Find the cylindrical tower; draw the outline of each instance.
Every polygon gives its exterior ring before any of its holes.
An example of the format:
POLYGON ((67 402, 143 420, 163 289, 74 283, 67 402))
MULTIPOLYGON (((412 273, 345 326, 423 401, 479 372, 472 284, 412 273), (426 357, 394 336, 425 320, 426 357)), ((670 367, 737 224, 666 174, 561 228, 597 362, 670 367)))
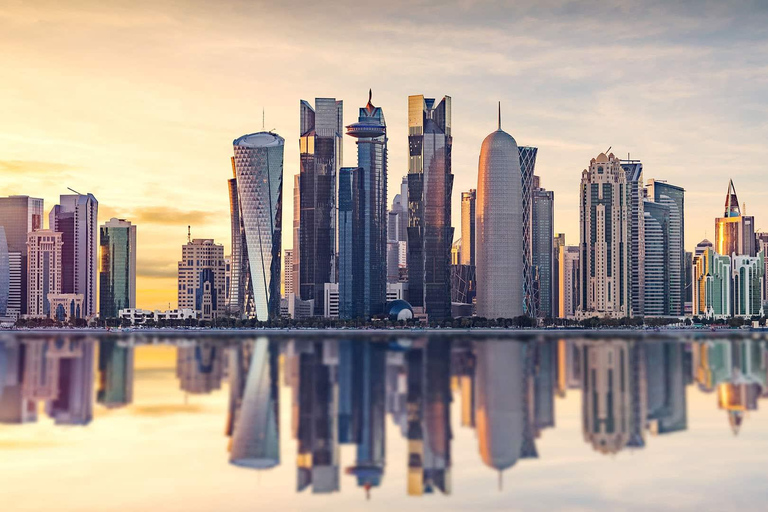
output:
POLYGON ((499 129, 486 137, 482 144, 479 162, 476 213, 476 235, 477 316, 489 318, 513 318, 523 314, 523 221, 520 158, 516 140, 502 129, 499 115, 499 129))

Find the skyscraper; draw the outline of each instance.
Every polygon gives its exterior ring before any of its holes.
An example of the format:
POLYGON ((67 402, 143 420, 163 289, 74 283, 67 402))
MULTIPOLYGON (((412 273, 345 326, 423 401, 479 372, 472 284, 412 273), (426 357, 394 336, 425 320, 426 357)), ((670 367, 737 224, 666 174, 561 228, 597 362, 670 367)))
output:
POLYGON ((38 317, 48 317, 50 313, 50 305, 48 299, 48 294, 60 294, 62 283, 62 234, 51 230, 43 230, 39 229, 28 234, 27 251, 29 265, 27 277, 28 300, 27 309, 27 314, 38 317))
POLYGON ((677 316, 682 316, 684 312, 686 283, 685 279, 684 208, 684 188, 661 181, 649 180, 647 190, 649 199, 653 202, 667 206, 669 210, 669 221, 667 238, 668 242, 667 253, 665 258, 668 269, 669 305, 666 314, 677 316))
POLYGON ((231 238, 231 252, 229 262, 229 285, 226 298, 228 314, 240 316, 244 314, 246 302, 252 307, 252 297, 245 296, 249 281, 247 248, 244 243, 244 228, 241 218, 241 209, 239 200, 234 156, 230 158, 233 175, 228 181, 228 188, 230 203, 231 220, 230 224, 231 238))
POLYGON ((523 244, 523 260, 524 314, 531 316, 535 315, 533 300, 533 279, 531 233, 532 224, 532 200, 533 190, 538 187, 534 185, 534 174, 538 148, 527 146, 518 146, 521 172, 521 186, 523 219, 522 220, 523 232, 522 236, 523 244))
POLYGON ((553 251, 554 229, 554 192, 538 187, 532 192, 531 211, 531 255, 533 290, 533 306, 531 312, 541 319, 555 316, 553 301, 553 251))
POLYGON ((97 312, 97 303, 96 288, 98 269, 98 202, 94 196, 90 194, 72 194, 60 196, 60 204, 53 207, 49 216, 49 229, 62 233, 62 284, 61 293, 84 295, 85 316, 94 316, 97 312))
POLYGON ((392 203, 388 216, 387 239, 387 266, 388 282, 395 283, 403 281, 407 281, 407 232, 409 219, 408 210, 408 180, 405 176, 401 183, 401 192, 394 197, 392 203))
POLYGON ((99 313, 102 318, 117 318, 121 309, 136 307, 136 261, 137 247, 136 226, 123 219, 112 218, 100 228, 101 259, 100 264, 100 290, 99 313))
POLYGON ((725 211, 723 216, 715 219, 715 250, 718 254, 726 256, 738 255, 755 256, 757 252, 757 244, 755 234, 754 217, 742 215, 738 200, 732 180, 730 180, 725 202, 725 211))
POLYGON ((669 236, 670 230, 670 209, 668 205, 651 201, 645 201, 644 210, 644 229, 645 233, 644 247, 645 258, 644 265, 644 314, 648 316, 661 316, 673 314, 670 308, 671 291, 669 254, 670 250, 669 236))
MULTIPOLYGON (((8 301, 10 294, 10 260, 7 241, 4 227, 0 225, 0 319, 7 316, 8 301)), ((0 381, 0 391, 1 393, 3 383, 0 381)))
MULTIPOLYGON (((355 175, 360 172, 360 168, 344 167, 339 170, 339 195, 338 202, 339 206, 338 219, 339 273, 339 311, 341 318, 347 319, 356 318, 358 309, 355 304, 355 298, 359 299, 360 294, 355 291, 354 267, 361 263, 354 259, 354 245, 361 242, 359 235, 355 230, 353 218, 355 212, 354 202, 356 194, 354 189, 355 175)), ((358 287, 363 283, 357 283, 358 287)), ((357 256, 361 255, 358 251, 357 256)))
POLYGON ((314 315, 323 316, 324 283, 337 283, 336 244, 337 173, 342 164, 343 102, 332 98, 316 98, 314 110, 304 99, 300 104, 300 200, 299 289, 302 300, 314 300, 314 315))
POLYGON ((283 283, 284 295, 286 295, 295 293, 294 288, 293 267, 294 269, 293 256, 293 250, 291 249, 284 250, 283 265, 283 283))
POLYGON ((248 276, 241 281, 244 287, 239 293, 244 297, 241 312, 260 321, 279 317, 280 309, 282 218, 282 198, 284 139, 273 132, 260 132, 242 136, 233 141, 234 157, 234 166, 242 236, 240 240, 241 250, 240 272, 248 276))
POLYGON ((731 267, 731 257, 717 254, 711 247, 706 247, 705 240, 698 245, 704 247, 701 253, 694 256, 693 267, 693 307, 692 314, 696 316, 705 316, 709 318, 726 318, 731 316, 731 267))
POLYGON ((619 159, 612 154, 606 155, 602 153, 590 161, 590 167, 582 172, 580 198, 580 258, 581 272, 580 312, 585 316, 607 316, 619 318, 630 315, 629 246, 628 202, 625 171, 621 168, 619 159))
POLYGON ((560 249, 559 264, 559 301, 558 318, 570 318, 574 316, 579 307, 580 280, 580 248, 577 246, 562 246, 560 249))
POLYGON ((461 237, 462 243, 460 253, 459 264, 464 265, 475 265, 475 229, 476 207, 476 189, 471 189, 467 192, 463 192, 461 200, 461 237))
POLYGON ((44 204, 43 199, 26 196, 10 196, 8 197, 0 197, 0 225, 4 227, 10 260, 20 259, 20 272, 21 280, 18 287, 20 294, 17 302, 14 297, 9 297, 8 309, 14 310, 18 309, 17 314, 27 314, 28 290, 27 277, 28 271, 27 238, 28 233, 43 228, 43 212, 44 204), (18 255, 14 259, 14 254, 18 255))
POLYGON ((640 316, 644 315, 645 262, 644 196, 645 192, 643 186, 643 165, 641 161, 627 159, 620 162, 626 176, 626 182, 628 213, 629 269, 630 307, 630 316, 640 316))
POLYGON ((178 308, 183 309, 192 309, 201 312, 201 320, 212 320, 225 312, 225 270, 223 245, 214 243, 214 239, 193 239, 182 247, 182 258, 178 263, 178 308))
POLYGON ((347 126, 347 134, 357 139, 358 170, 353 173, 353 214, 352 218, 354 235, 359 242, 352 246, 353 259, 355 263, 352 268, 353 286, 353 302, 355 310, 351 316, 365 318, 382 313, 386 302, 387 264, 387 145, 386 124, 382 108, 372 105, 372 94, 369 90, 369 99, 367 105, 359 109, 358 122, 347 126))
POLYGON ((499 125, 497 130, 486 137, 482 144, 479 161, 477 196, 476 241, 477 315, 488 318, 512 318, 523 314, 523 257, 523 207, 522 200, 519 151, 515 139, 501 129, 501 115, 499 111, 499 125))
POLYGON ((564 233, 559 233, 555 235, 553 242, 553 257, 552 280, 552 316, 556 318, 558 317, 560 310, 560 273, 561 269, 560 258, 561 248, 566 245, 566 238, 564 233))
POLYGON ((451 225, 451 199, 453 184, 452 168, 451 97, 445 96, 437 105, 434 99, 419 95, 408 97, 409 149, 408 200, 409 205, 408 250, 409 302, 415 307, 423 309, 431 319, 444 319, 451 317, 450 270, 450 254, 453 237, 453 229, 451 225))

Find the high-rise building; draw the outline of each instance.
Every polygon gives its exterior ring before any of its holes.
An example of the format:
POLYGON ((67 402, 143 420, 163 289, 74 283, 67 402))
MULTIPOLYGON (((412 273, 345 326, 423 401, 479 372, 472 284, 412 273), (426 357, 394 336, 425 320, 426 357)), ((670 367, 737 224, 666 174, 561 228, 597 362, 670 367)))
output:
MULTIPOLYGON (((757 246, 758 252, 762 252, 766 255, 768 255, 768 232, 758 232, 756 235, 758 247, 757 246)), ((768 279, 764 279, 763 290, 763 302, 768 304, 768 279)), ((768 276, 768 258, 766 258, 764 262, 765 264, 765 275, 768 276)))
POLYGON ((48 294, 60 294, 62 283, 62 234, 51 230, 43 230, 39 229, 28 234, 27 253, 29 265, 27 277, 28 300, 27 315, 38 317, 48 317, 50 313, 50 304, 48 298, 48 294))
POLYGON ((723 216, 715 219, 715 250, 718 254, 728 256, 738 255, 753 256, 757 255, 757 244, 755 234, 754 217, 742 215, 738 200, 732 180, 730 180, 725 202, 725 211, 723 216))
MULTIPOLYGON (((4 226, 0 226, 0 318, 7 317, 8 302, 10 294, 10 258, 4 226)), ((1 391, 3 383, 0 381, 0 391, 1 391)))
POLYGON ((552 317, 558 317, 560 310, 560 267, 561 269, 560 258, 561 248, 566 245, 565 233, 559 233, 554 236, 553 245, 553 249, 552 284, 552 317))
POLYGON ((459 264, 475 266, 475 228, 476 206, 476 189, 471 189, 467 192, 463 192, 461 200, 461 240, 463 240, 460 253, 459 264))
POLYGON ((408 264, 409 298, 412 305, 423 310, 431 319, 444 319, 451 317, 450 286, 450 253, 453 240, 453 228, 451 224, 451 199, 453 184, 452 165, 451 98, 447 95, 438 103, 433 99, 419 96, 409 96, 408 105, 409 168, 408 181, 409 225, 408 230, 408 264))
POLYGON ((294 277, 293 270, 294 266, 293 259, 293 250, 291 249, 284 250, 283 267, 283 285, 284 295, 291 293, 296 293, 294 287, 294 277))
POLYGON ((228 313, 237 316, 244 315, 246 301, 250 299, 252 305, 252 297, 245 297, 249 277, 248 266, 247 247, 244 246, 244 228, 241 218, 241 211, 238 193, 234 156, 230 160, 234 177, 228 180, 228 188, 230 203, 231 220, 230 224, 231 238, 231 253, 229 257, 229 270, 228 275, 229 283, 226 298, 228 313))
POLYGON ((292 247, 293 255, 292 259, 293 263, 293 293, 300 298, 300 273, 299 269, 300 257, 300 214, 301 210, 300 193, 300 174, 294 174, 294 181, 293 206, 293 245, 292 247))
MULTIPOLYGON (((0 226, 4 226, 9 254, 16 253, 20 256, 20 275, 22 276, 19 288, 18 314, 27 314, 28 290, 26 277, 28 273, 27 244, 27 233, 43 228, 44 206, 43 199, 26 196, 10 196, 8 197, 0 197, 0 226)), ((9 296, 9 309, 15 310, 17 303, 9 296)))
POLYGON ((497 130, 486 137, 482 144, 479 162, 477 196, 476 243, 477 315, 488 318, 513 318, 523 314, 523 210, 521 186, 519 151, 514 138, 501 129, 501 113, 497 130))
POLYGON ((642 316, 644 312, 645 285, 644 262, 645 258, 644 197, 645 191, 643 185, 643 165, 641 161, 627 159, 620 162, 626 176, 626 182, 628 213, 629 267, 630 306, 630 316, 642 316))
POLYGON ((748 319, 754 316, 764 316, 763 299, 762 295, 765 277, 765 254, 761 251, 754 257, 741 255, 732 257, 733 301, 733 315, 743 317, 748 319))
POLYGON ((355 300, 360 298, 360 293, 356 293, 355 284, 359 286, 363 283, 355 283, 354 267, 361 262, 355 261, 354 256, 360 256, 360 252, 355 253, 353 246, 361 241, 359 235, 355 230, 355 224, 353 220, 355 207, 354 203, 355 195, 355 175, 359 174, 360 168, 344 167, 339 170, 338 252, 339 256, 339 312, 341 317, 345 319, 357 318, 358 309, 355 305, 355 300))
POLYGON ((22 309, 26 310, 26 304, 22 302, 22 289, 27 289, 27 281, 26 274, 22 274, 22 255, 25 262, 26 260, 26 250, 23 254, 20 252, 8 252, 8 258, 9 278, 6 316, 15 320, 20 316, 22 309))
POLYGON ((407 239, 408 217, 408 186, 407 177, 404 177, 401 183, 401 192, 395 195, 393 199, 391 208, 388 214, 387 241, 387 278, 389 283, 402 282, 407 281, 407 239))
POLYGON ((120 309, 136 307, 136 261, 137 247, 136 226, 129 221, 113 218, 100 227, 100 240, 101 252, 100 269, 99 310, 101 318, 117 318, 120 309))
POLYGON ((332 98, 316 98, 314 110, 304 99, 300 104, 300 199, 299 292, 302 299, 315 301, 315 316, 321 316, 325 283, 337 282, 336 244, 337 175, 342 163, 343 102, 332 98))
POLYGON ((223 314, 225 310, 225 278, 224 247, 220 244, 215 244, 213 239, 193 239, 182 246, 182 259, 178 263, 178 309, 192 309, 201 313, 201 320, 212 320, 223 314))
POLYGON ((685 296, 686 285, 685 280, 684 209, 684 188, 664 182, 651 179, 647 184, 648 200, 667 206, 669 210, 668 239, 667 253, 665 258, 668 269, 669 303, 666 314, 674 316, 680 316, 684 314, 685 296))
POLYGON ((562 246, 560 249, 559 264, 559 299, 558 318, 570 318, 574 317, 579 307, 580 280, 580 248, 577 246, 562 246))
POLYGON ((621 167, 619 159, 612 154, 608 155, 602 153, 590 161, 590 166, 582 172, 580 198, 580 270, 580 313, 584 316, 607 316, 620 318, 630 315, 629 247, 628 203, 625 172, 621 167))
POLYGON ((370 90, 368 104, 359 109, 358 122, 347 126, 347 134, 357 139, 358 169, 352 173, 352 219, 353 237, 356 242, 352 246, 352 297, 353 311, 342 312, 350 318, 366 318, 383 313, 386 300, 387 266, 387 143, 386 124, 382 108, 372 105, 370 90))
MULTIPOLYGON (((704 316, 708 318, 727 318, 731 316, 731 257, 717 254, 711 247, 706 247, 701 254, 694 256, 693 265, 693 306, 692 315, 697 316, 704 316)), ((698 245, 704 244, 706 240, 698 245)))
POLYGON ((533 304, 532 311, 538 318, 546 318, 555 316, 553 301, 553 251, 554 229, 554 192, 538 187, 532 192, 531 211, 531 261, 533 288, 533 304))
POLYGON ((521 174, 521 187, 523 217, 522 221, 523 231, 522 237, 523 243, 523 258, 524 314, 535 317, 533 298, 533 279, 531 231, 532 225, 532 202, 533 190, 539 187, 535 183, 535 167, 538 148, 529 146, 518 146, 521 174))
POLYGON ((670 246, 669 240, 670 228, 670 209, 668 205, 651 201, 645 201, 644 210, 645 252, 644 271, 644 315, 649 316, 661 316, 673 314, 670 308, 671 295, 670 276, 671 269, 669 260, 670 246))
POLYGON ((83 295, 85 303, 85 317, 94 316, 97 312, 97 276, 99 271, 97 258, 99 245, 98 236, 98 202, 94 196, 90 194, 72 194, 60 196, 60 204, 53 207, 49 216, 49 229, 62 233, 62 286, 61 293, 83 295))
POLYGON ((694 252, 694 256, 701 256, 708 249, 714 250, 714 245, 709 240, 705 239, 698 243, 694 252))
POLYGON ((241 282, 243 287, 237 294, 242 297, 241 315, 263 321, 280 316, 281 277, 282 202, 284 139, 273 132, 259 132, 242 136, 233 141, 235 174, 239 212, 233 212, 233 216, 239 216, 241 227, 239 272, 246 276, 241 282))

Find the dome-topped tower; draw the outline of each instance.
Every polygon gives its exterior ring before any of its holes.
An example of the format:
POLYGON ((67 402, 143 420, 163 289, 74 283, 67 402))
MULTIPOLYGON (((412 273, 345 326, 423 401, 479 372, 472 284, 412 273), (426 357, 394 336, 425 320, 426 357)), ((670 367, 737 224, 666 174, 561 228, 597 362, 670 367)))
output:
POLYGON ((523 238, 522 183, 519 152, 515 139, 501 129, 501 115, 499 106, 499 128, 487 136, 482 144, 479 160, 476 212, 476 243, 477 315, 488 318, 512 318, 523 314, 523 238))

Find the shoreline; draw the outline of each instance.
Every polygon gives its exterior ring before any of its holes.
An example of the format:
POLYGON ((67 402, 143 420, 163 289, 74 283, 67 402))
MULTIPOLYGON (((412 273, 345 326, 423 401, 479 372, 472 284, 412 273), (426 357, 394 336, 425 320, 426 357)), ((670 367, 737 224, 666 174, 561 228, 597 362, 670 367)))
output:
POLYGON ((457 335, 476 336, 562 336, 566 337, 581 336, 628 336, 637 337, 673 335, 690 335, 712 337, 768 333, 768 328, 724 328, 720 329, 690 328, 630 329, 542 328, 420 328, 416 329, 309 328, 171 328, 127 329, 77 328, 0 329, 0 336, 6 334, 29 335, 71 334, 82 335, 144 335, 193 336, 235 336, 250 337, 263 335, 274 336, 342 336, 346 337, 367 336, 405 336, 409 337, 430 336, 453 336, 457 335))

